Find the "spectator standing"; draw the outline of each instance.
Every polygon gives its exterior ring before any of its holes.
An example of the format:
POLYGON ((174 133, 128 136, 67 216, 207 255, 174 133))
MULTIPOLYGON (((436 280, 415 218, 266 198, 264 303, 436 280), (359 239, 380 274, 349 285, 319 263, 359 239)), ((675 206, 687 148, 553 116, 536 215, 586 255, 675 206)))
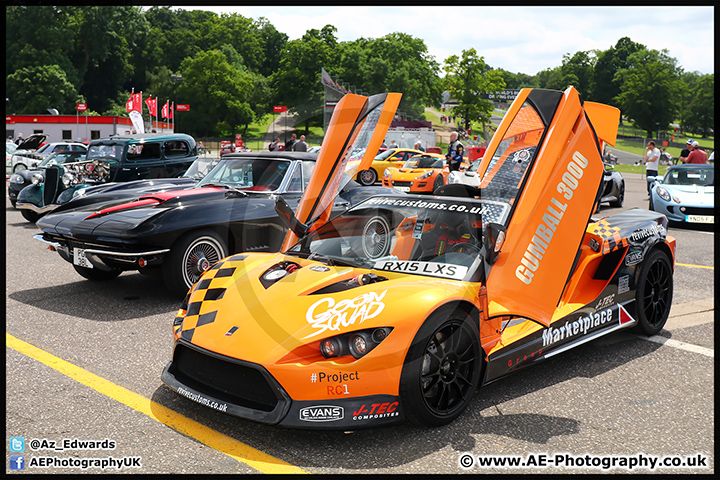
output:
POLYGON ((415 142, 414 148, 422 152, 426 152, 426 149, 422 146, 422 142, 419 140, 415 142))
POLYGON ((389 148, 399 148, 398 144, 396 142, 394 138, 392 141, 391 139, 391 143, 389 148))
POLYGON ((459 171, 462 160, 463 162, 464 146, 458 139, 458 132, 452 132, 450 136, 450 143, 448 147, 448 152, 446 155, 446 157, 450 171, 459 171))
POLYGON ((276 151, 279 145, 279 138, 276 138, 270 143, 268 147, 269 151, 276 151))
POLYGON ((301 134, 300 140, 297 141, 293 144, 292 151, 299 152, 307 152, 308 146, 306 142, 305 141, 305 136, 301 134))
POLYGON ((16 141, 15 140, 16 145, 20 145, 23 141, 23 135, 22 133, 18 133, 18 135, 16 141))
POLYGON ((284 146, 284 150, 287 151, 291 151, 293 150, 293 146, 297 140, 297 136, 294 132, 291 136, 290 140, 287 141, 284 146))
POLYGON ((661 150, 660 159, 661 164, 670 165, 672 165, 672 159, 671 154, 667 153, 666 148, 662 148, 661 150))
POLYGON ((706 152, 699 148, 699 144, 697 141, 693 141, 692 145, 693 149, 687 159, 685 163, 692 164, 704 164, 708 163, 708 160, 706 152))
POLYGON ((650 141, 646 147, 647 151, 645 158, 646 171, 647 189, 648 195, 650 195, 650 182, 649 177, 653 177, 657 176, 658 172, 658 168, 660 156, 660 150, 656 148, 654 141, 650 141))
POLYGON ((714 150, 713 150, 708 158, 708 162, 714 164, 714 150))
POLYGON ((692 150, 692 145, 693 141, 692 139, 688 139, 686 143, 686 148, 684 148, 681 152, 679 159, 680 163, 686 163, 687 158, 692 150))
POLYGON ((385 139, 384 139, 380 147, 381 148, 388 148, 386 143, 385 139))

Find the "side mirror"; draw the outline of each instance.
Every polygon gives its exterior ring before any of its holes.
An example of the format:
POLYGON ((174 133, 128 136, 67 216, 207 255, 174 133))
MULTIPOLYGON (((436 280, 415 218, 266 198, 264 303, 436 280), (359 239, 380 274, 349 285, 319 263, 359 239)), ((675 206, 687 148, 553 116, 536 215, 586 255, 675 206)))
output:
POLYGON ((504 243, 506 234, 506 229, 503 225, 495 223, 489 223, 486 227, 485 240, 483 243, 485 251, 485 257, 488 263, 491 264, 495 263, 504 243))
POLYGON ((283 196, 277 196, 275 203, 275 210, 284 224, 299 237, 303 237, 308 231, 309 227, 297 220, 293 211, 283 196))
POLYGON ((662 183, 663 176, 651 176, 647 178, 647 181, 650 183, 662 183))

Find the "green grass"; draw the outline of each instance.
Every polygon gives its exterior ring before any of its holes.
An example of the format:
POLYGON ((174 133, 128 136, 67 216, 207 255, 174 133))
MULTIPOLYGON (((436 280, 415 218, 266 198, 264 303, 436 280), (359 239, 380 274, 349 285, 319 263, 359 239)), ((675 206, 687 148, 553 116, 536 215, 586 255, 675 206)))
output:
MULTIPOLYGON (((644 165, 629 165, 619 164, 614 166, 614 170, 623 173, 632 173, 645 174, 645 170, 644 165)), ((664 175, 668 167, 664 165, 660 165, 658 171, 658 175, 664 175)))

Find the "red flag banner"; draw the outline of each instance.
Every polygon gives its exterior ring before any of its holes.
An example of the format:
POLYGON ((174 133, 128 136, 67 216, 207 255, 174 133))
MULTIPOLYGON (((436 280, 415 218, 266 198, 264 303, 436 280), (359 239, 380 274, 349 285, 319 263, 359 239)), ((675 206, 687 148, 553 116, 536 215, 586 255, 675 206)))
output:
POLYGON ((133 93, 130 97, 126 104, 126 111, 130 112, 134 110, 141 112, 142 108, 142 93, 136 93, 138 94, 133 93))
POLYGON ((87 104, 85 103, 77 103, 76 106, 76 110, 79 111, 86 111, 87 109, 87 104))
POLYGON ((273 106, 273 113, 281 113, 287 111, 287 106, 273 106))
POLYGON ((157 117, 157 98, 153 99, 150 96, 145 102, 148 107, 150 115, 153 116, 157 117))
POLYGON ((189 104, 177 104, 176 106, 176 110, 179 111, 189 111, 190 109, 190 108, 189 104))
POLYGON ((174 101, 171 105, 169 114, 170 114, 169 118, 172 119, 174 119, 174 114, 175 106, 174 101))
POLYGON ((161 115, 164 118, 169 118, 169 99, 163 106, 162 108, 161 115))

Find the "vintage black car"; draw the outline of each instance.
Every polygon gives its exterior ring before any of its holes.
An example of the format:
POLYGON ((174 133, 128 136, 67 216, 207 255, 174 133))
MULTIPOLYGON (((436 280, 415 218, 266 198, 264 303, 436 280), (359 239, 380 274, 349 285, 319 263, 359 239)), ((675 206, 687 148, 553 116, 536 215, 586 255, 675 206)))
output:
MULTIPOLYGON (((252 152, 226 155, 213 170, 192 188, 152 193, 131 198, 122 193, 120 200, 111 200, 98 203, 96 194, 72 200, 37 222, 43 233, 33 237, 48 244, 73 266, 80 275, 91 280, 113 279, 123 271, 134 270, 149 274, 162 274, 169 289, 179 296, 185 295, 202 273, 219 260, 233 253, 250 251, 273 252, 279 249, 287 230, 275 211, 276 198, 281 195, 293 210, 297 206, 315 165, 317 154, 290 152, 252 152)), ((336 210, 341 211, 372 195, 397 191, 383 187, 363 187, 346 177, 347 183, 334 202, 336 210)))
MULTIPOLYGON (((12 205, 16 206, 17 197, 20 191, 27 186, 33 183, 42 183, 44 180, 44 171, 47 167, 60 164, 81 162, 85 159, 86 152, 82 151, 63 151, 61 152, 53 153, 44 158, 35 169, 29 170, 25 169, 19 170, 11 175, 8 184, 8 195, 12 205)), ((29 210, 22 210, 23 216, 27 213, 35 213, 29 210)), ((35 221, 26 217, 29 221, 35 221)))
POLYGON ((24 215, 27 220, 34 221, 72 199, 76 192, 89 186, 112 182, 125 182, 143 179, 180 177, 190 166, 197 157, 197 148, 194 138, 185 134, 134 134, 136 135, 117 136, 96 140, 91 143, 88 149, 85 162, 53 166, 46 169, 44 181, 26 187, 18 195, 15 208, 32 211, 35 215, 24 215))

